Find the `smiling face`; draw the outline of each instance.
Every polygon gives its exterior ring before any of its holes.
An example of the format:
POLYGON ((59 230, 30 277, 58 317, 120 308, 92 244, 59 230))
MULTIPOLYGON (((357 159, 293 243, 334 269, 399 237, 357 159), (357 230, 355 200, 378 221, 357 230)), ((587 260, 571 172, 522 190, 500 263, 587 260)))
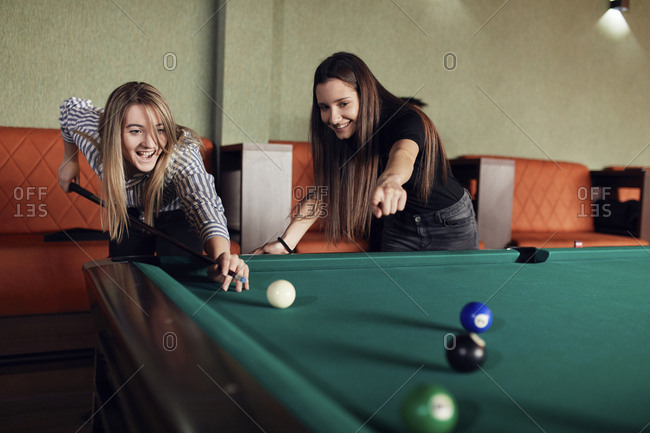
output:
POLYGON ((320 111, 322 122, 326 124, 329 128, 333 130, 339 139, 347 139, 353 136, 357 128, 357 120, 359 112, 359 98, 358 93, 354 87, 339 79, 333 78, 317 85, 315 91, 317 101, 320 111))
POLYGON ((155 125, 150 125, 149 117, 144 106, 140 104, 136 104, 131 106, 126 110, 124 123, 122 129, 122 151, 124 159, 132 165, 137 170, 141 172, 150 172, 154 168, 159 156, 167 142, 167 136, 160 119, 156 111, 151 109, 155 125), (156 142, 156 135, 160 147, 156 142))

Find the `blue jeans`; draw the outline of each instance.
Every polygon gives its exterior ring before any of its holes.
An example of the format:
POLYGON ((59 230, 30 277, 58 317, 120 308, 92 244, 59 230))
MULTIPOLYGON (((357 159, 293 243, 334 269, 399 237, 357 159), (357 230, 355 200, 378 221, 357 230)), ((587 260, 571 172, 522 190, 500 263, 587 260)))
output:
POLYGON ((385 218, 382 236, 381 251, 422 251, 445 250, 478 250, 478 228, 475 214, 469 194, 466 190, 464 196, 456 203, 444 209, 426 214, 410 214, 403 211, 385 218))

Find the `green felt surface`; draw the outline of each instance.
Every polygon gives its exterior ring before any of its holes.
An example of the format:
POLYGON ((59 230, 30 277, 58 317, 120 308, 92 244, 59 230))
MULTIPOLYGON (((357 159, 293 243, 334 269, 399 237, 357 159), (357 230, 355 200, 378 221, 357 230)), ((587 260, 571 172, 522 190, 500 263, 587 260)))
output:
POLYGON ((204 264, 181 258, 164 259, 162 269, 149 265, 138 265, 185 311, 313 431, 406 431, 399 417, 399 406, 409 390, 422 383, 439 383, 451 391, 459 405, 459 423, 456 431, 640 432, 650 421, 650 372, 648 368, 650 255, 644 248, 552 250, 546 263, 517 264, 515 251, 269 256, 250 257, 250 292, 215 292, 215 284, 206 281, 204 264), (495 316, 491 329, 481 335, 487 344, 487 358, 482 370, 467 374, 455 373, 446 363, 444 345, 451 333, 461 331, 458 315, 462 307, 469 301, 487 302, 495 316), (271 308, 265 298, 266 285, 279 278, 290 280, 298 292, 294 305, 285 311, 271 308))

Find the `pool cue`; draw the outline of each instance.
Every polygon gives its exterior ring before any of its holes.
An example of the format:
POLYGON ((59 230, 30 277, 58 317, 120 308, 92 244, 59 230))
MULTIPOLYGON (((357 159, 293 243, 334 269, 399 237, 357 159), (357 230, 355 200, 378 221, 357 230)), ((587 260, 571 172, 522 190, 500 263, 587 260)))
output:
MULTIPOLYGON (((177 247, 197 258, 202 260, 207 263, 213 265, 218 263, 209 257, 202 254, 185 245, 172 237, 131 215, 128 215, 130 222, 154 235, 162 238, 177 247)), ((74 182, 70 182, 69 189, 70 190, 99 205, 105 208, 103 201, 96 195, 74 182)), ((243 283, 247 282, 246 278, 229 269, 228 274, 238 281, 243 283)))

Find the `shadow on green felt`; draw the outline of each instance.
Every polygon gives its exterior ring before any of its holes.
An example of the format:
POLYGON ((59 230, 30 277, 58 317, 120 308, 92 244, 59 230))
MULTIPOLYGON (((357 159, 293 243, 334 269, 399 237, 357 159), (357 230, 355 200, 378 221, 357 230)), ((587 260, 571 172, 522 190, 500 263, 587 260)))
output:
MULTIPOLYGON (((249 291, 235 292, 233 285, 227 292, 219 291, 212 285, 219 283, 214 283, 207 281, 205 277, 196 276, 192 278, 193 282, 193 286, 191 290, 195 295, 204 301, 210 299, 210 303, 214 302, 225 303, 233 303, 253 306, 257 308, 265 308, 274 309, 267 300, 265 294, 254 294, 251 292, 262 289, 251 288, 249 291)), ((297 296, 294 302, 288 309, 295 309, 304 307, 312 304, 316 302, 319 297, 313 296, 297 296)))
POLYGON ((354 313, 356 318, 364 321, 384 324, 389 323, 395 325, 411 328, 419 328, 434 329, 442 332, 461 333, 465 332, 462 328, 451 326, 447 324, 434 322, 427 318, 417 318, 400 314, 393 314, 386 312, 379 312, 372 310, 368 310, 366 311, 357 311, 354 313))
MULTIPOLYGON (((402 365, 414 370, 424 366, 423 368, 429 371, 446 372, 453 372, 447 364, 431 362, 420 357, 407 355, 403 352, 397 352, 361 344, 355 344, 338 341, 329 341, 322 344, 323 347, 329 345, 332 349, 332 353, 343 353, 347 356, 353 355, 359 358, 367 358, 375 362, 382 362, 394 365, 402 365)), ((440 350, 444 350, 441 346, 440 350)))

